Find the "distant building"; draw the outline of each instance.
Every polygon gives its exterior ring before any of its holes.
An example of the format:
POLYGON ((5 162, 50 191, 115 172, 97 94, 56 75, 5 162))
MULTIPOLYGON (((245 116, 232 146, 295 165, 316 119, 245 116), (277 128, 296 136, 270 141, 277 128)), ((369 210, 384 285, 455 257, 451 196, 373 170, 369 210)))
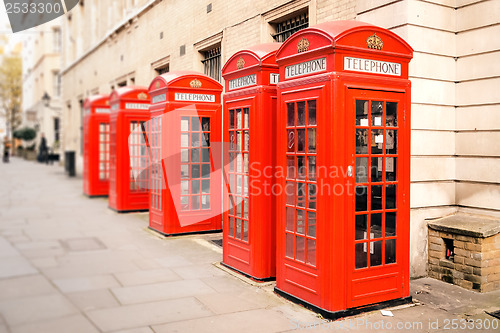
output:
POLYGON ((42 25, 31 29, 25 34, 23 56, 23 125, 34 128, 37 132, 37 142, 41 133, 44 133, 49 147, 53 148, 55 152, 59 152, 60 147, 61 115, 62 117, 61 98, 62 89, 60 72, 61 68, 62 39, 61 22, 61 17, 42 25))
POLYGON ((321 22, 344 19, 364 21, 392 30, 406 40, 415 49, 414 58, 410 65, 410 76, 413 86, 412 94, 411 277, 426 276, 427 258, 427 220, 460 211, 500 216, 500 177, 497 171, 500 160, 500 119, 499 115, 500 57, 500 1, 485 1, 405 0, 401 1, 343 0, 256 0, 170 1, 148 0, 106 1, 86 0, 63 18, 64 53, 63 58, 63 149, 76 151, 79 158, 78 169, 81 173, 83 102, 87 96, 98 93, 110 93, 115 87, 133 84, 147 86, 155 76, 173 70, 194 70, 206 73, 220 81, 220 69, 231 55, 245 47, 264 42, 283 41, 295 31, 321 22))

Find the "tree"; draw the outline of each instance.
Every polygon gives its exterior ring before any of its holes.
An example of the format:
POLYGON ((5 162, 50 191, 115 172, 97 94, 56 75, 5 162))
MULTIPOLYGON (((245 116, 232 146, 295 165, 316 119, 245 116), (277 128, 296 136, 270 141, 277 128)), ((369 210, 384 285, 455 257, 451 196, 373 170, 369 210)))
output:
POLYGON ((7 127, 7 133, 13 140, 13 133, 21 123, 22 83, 22 59, 18 56, 5 56, 0 67, 0 103, 1 108, 0 112, 5 116, 7 127))

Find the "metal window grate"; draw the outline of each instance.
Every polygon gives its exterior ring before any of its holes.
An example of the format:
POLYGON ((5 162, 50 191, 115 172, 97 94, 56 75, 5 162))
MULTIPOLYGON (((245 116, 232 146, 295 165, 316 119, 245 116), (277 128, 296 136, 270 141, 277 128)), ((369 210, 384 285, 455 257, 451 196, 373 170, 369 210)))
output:
POLYGON ((204 60, 202 60, 204 67, 204 74, 209 76, 218 81, 221 81, 221 48, 222 47, 218 46, 210 50, 204 52, 204 60))
POLYGON ((165 73, 169 72, 169 64, 167 64, 167 65, 156 69, 156 71, 158 74, 159 75, 165 74, 165 73))
POLYGON ((273 34, 272 36, 276 42, 283 42, 293 34, 298 31, 308 27, 309 23, 308 13, 306 12, 286 20, 282 22, 276 24, 276 34, 273 34))

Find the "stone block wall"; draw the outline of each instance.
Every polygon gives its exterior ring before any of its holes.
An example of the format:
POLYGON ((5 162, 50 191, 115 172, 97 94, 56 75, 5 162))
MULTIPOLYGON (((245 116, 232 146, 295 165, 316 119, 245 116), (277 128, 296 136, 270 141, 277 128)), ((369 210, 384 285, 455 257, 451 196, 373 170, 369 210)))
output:
POLYGON ((493 235, 485 238, 460 234, 437 230, 433 230, 429 225, 428 234, 428 276, 450 283, 455 284, 467 289, 483 292, 487 292, 495 290, 500 290, 500 234, 493 235), (447 250, 451 250, 453 254, 452 258, 447 258, 447 250))

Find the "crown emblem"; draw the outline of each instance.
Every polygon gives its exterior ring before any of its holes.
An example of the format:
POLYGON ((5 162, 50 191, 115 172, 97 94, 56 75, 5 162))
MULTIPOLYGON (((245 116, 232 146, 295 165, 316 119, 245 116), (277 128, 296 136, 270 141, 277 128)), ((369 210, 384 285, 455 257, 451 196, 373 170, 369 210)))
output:
POLYGON ((190 82, 190 86, 193 88, 201 88, 202 84, 198 79, 195 79, 190 82))
POLYGON ((109 105, 109 100, 106 100, 105 103, 105 105, 109 105))
POLYGON ((141 100, 147 100, 148 98, 147 94, 143 92, 142 92, 138 94, 137 98, 141 100))
POLYGON ((160 82, 158 80, 155 85, 155 87, 157 90, 160 86, 160 82))
POLYGON ((237 62, 237 69, 241 69, 244 68, 245 63, 244 59, 240 57, 237 62))
POLYGON ((308 51, 309 47, 309 40, 304 37, 298 42, 297 47, 297 52, 299 53, 303 52, 308 51))
POLYGON ((383 46, 383 42, 381 38, 374 33, 373 35, 368 37, 366 41, 367 42, 367 46, 369 49, 373 49, 382 50, 383 46))

